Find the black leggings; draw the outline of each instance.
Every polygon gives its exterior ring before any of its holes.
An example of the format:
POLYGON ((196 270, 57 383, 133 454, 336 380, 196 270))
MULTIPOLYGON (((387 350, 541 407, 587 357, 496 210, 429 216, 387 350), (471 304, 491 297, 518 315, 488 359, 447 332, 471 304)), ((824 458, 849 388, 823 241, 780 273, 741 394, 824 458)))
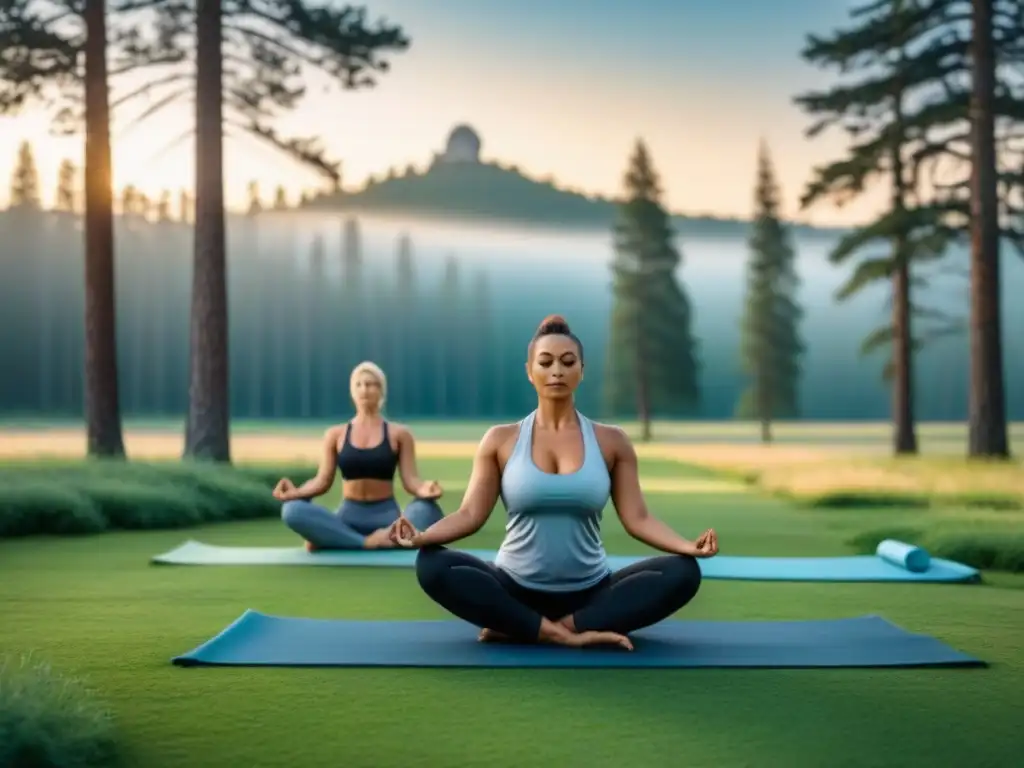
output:
POLYGON ((571 614, 577 632, 592 630, 609 631, 625 634, 659 622, 686 605, 696 594, 702 581, 698 562, 692 556, 670 555, 650 558, 621 569, 588 589, 571 592, 545 592, 524 588, 499 568, 464 552, 434 546, 420 550, 416 563, 417 580, 426 594, 452 614, 470 623, 519 640, 532 641, 538 638, 542 617, 556 622, 571 614))

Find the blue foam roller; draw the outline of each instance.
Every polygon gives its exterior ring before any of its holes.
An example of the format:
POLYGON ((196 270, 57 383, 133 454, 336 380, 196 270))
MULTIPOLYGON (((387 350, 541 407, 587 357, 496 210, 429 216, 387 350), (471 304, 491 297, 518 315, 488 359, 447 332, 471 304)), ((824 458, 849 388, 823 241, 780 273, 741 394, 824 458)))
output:
POLYGON ((931 564, 930 554, 925 550, 919 547, 892 539, 887 539, 880 542, 876 550, 876 555, 884 561, 905 569, 913 573, 924 573, 928 571, 931 564))

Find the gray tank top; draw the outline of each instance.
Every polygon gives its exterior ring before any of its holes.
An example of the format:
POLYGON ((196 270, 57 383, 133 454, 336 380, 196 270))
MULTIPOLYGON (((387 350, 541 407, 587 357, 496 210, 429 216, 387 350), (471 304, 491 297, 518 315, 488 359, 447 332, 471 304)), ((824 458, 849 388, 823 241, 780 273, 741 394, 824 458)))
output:
POLYGON ((517 441, 501 477, 501 497, 508 514, 505 537, 494 562, 524 588, 552 592, 565 592, 582 590, 592 586, 611 573, 599 529, 603 510, 609 500, 611 481, 592 423, 578 413, 584 444, 584 463, 577 472, 566 475, 545 473, 537 467, 532 458, 532 438, 536 411, 521 421, 517 441))

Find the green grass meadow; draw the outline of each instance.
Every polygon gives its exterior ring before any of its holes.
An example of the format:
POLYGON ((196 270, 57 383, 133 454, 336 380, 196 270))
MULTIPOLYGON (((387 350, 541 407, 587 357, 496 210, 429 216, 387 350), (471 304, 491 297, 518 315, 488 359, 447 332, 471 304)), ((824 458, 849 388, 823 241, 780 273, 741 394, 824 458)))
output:
MULTIPOLYGON (((991 663, 986 669, 778 670, 517 670, 175 668, 169 660, 213 636, 248 608, 290 616, 365 619, 445 618, 445 614, 419 591, 411 569, 151 566, 148 558, 191 538, 224 545, 290 545, 298 542, 275 518, 173 530, 121 531, 78 537, 39 536, 0 541, 0 656, 32 653, 72 677, 78 677, 113 711, 129 764, 151 768, 223 766, 341 766, 348 768, 591 766, 807 768, 930 765, 1004 768, 1020 763, 1024 734, 1019 725, 1024 677, 1024 574, 986 573, 982 585, 900 584, 808 584, 707 581, 679 619, 807 619, 878 614, 910 631, 927 633, 991 663)), ((958 518, 984 528, 993 513, 953 509, 868 508, 808 509, 751 493, 649 493, 651 509, 686 535, 715 526, 724 553, 798 556, 850 554, 876 530, 928 527, 935 520, 958 518)), ((421 459, 422 475, 453 481, 468 476, 469 460, 421 459)), ((644 478, 706 478, 710 472, 665 461, 643 461, 644 478)), ((644 553, 610 514, 604 528, 611 553, 644 553)), ((459 546, 489 548, 500 543, 504 522, 500 505, 486 528, 459 546)), ((456 508, 459 491, 441 500, 447 512, 456 508)), ((338 487, 325 502, 337 503, 338 487)))

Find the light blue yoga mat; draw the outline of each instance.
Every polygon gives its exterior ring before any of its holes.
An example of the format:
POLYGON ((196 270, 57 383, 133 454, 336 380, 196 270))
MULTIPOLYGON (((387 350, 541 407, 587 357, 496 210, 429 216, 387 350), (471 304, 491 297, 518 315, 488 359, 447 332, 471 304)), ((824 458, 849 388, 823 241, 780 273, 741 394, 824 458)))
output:
POLYGON ((249 610, 213 639, 172 660, 177 666, 457 667, 524 668, 651 668, 738 667, 751 668, 985 666, 984 662, 960 652, 929 636, 912 634, 876 616, 819 621, 754 622, 736 621, 667 621, 633 634, 634 651, 608 648, 574 649, 550 646, 479 643, 476 639, 479 629, 460 621, 354 621, 275 617, 249 610))
MULTIPOLYGON (((969 566, 932 557, 925 571, 915 572, 902 565, 898 556, 891 560, 879 555, 793 558, 717 555, 716 557, 699 561, 704 578, 726 580, 839 582, 963 582, 979 580, 979 572, 969 566)), ((410 550, 346 551, 323 551, 311 553, 300 547, 228 547, 211 545, 196 541, 188 541, 174 549, 154 557, 152 563, 164 565, 270 565, 345 566, 408 568, 414 566, 416 553, 410 550)), ((652 552, 642 556, 609 555, 610 566, 616 570, 656 554, 652 552)), ((482 559, 492 561, 496 552, 483 550, 465 550, 482 559)))

